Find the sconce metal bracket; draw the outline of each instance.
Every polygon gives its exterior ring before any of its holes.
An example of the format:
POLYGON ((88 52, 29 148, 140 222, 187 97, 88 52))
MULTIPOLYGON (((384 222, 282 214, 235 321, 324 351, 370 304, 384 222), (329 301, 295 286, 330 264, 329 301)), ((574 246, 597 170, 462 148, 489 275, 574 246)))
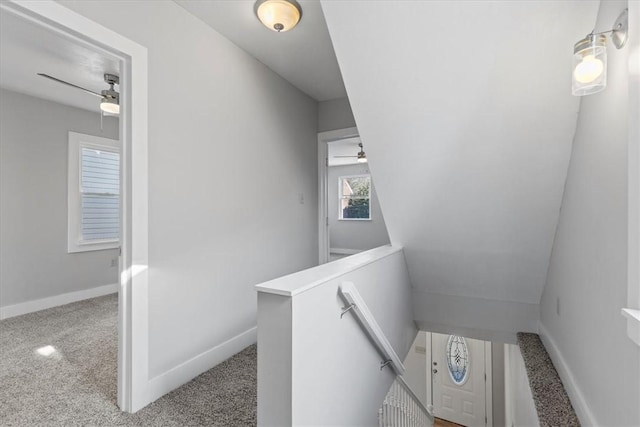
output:
POLYGON ((625 9, 618 17, 615 22, 612 30, 611 39, 613 43, 617 49, 621 49, 625 44, 628 38, 628 9, 625 9))

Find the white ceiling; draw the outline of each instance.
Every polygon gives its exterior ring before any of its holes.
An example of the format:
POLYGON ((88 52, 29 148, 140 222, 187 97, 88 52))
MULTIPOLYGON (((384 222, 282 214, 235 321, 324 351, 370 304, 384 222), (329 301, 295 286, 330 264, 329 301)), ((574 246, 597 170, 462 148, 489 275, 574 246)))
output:
POLYGON ((328 143, 328 166, 338 166, 354 164, 358 164, 357 159, 357 154, 360 150, 359 144, 360 142, 360 137, 352 137, 328 143), (351 156, 349 157, 337 157, 339 156, 351 156))
POLYGON ((567 172, 580 98, 571 97, 571 59, 573 44, 593 28, 598 7, 598 1, 524 1, 502 2, 476 1, 321 1, 350 101, 367 154, 391 240, 403 246, 414 288, 432 293, 538 304, 543 290, 567 172))
POLYGON ((97 92, 109 88, 104 82, 103 73, 119 74, 119 64, 116 59, 72 40, 62 35, 25 20, 4 9, 0 9, 0 87, 29 95, 54 101, 99 113, 99 98, 81 91, 36 75, 38 72, 47 74, 97 92))
POLYGON ((178 4, 213 28, 263 63, 306 94, 318 101, 322 101, 345 97, 346 93, 320 4, 318 0, 299 1, 303 11, 302 19, 296 27, 288 32, 278 33, 268 29, 260 23, 253 11, 255 0, 173 0, 178 4))

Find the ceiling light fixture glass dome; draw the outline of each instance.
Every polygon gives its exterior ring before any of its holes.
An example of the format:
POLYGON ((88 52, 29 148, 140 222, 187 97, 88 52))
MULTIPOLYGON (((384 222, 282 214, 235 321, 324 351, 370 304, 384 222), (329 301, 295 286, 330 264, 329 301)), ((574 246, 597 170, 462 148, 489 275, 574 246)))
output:
POLYGON ((259 20, 268 28, 277 32, 285 32, 290 30, 296 26, 302 17, 302 9, 296 0, 257 0, 254 6, 254 11, 259 20))

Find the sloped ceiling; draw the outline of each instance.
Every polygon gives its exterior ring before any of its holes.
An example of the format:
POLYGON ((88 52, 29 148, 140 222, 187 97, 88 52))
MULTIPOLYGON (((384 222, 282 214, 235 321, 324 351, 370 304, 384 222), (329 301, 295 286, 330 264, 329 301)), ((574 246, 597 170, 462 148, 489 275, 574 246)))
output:
POLYGON ((104 81, 104 73, 120 75, 118 59, 51 30, 15 15, 9 11, 2 9, 0 13, 0 87, 22 93, 99 113, 99 98, 76 89, 40 77, 35 73, 45 73, 96 92, 107 89, 108 85, 104 81))
POLYGON ((573 44, 592 29, 599 2, 585 1, 524 1, 502 2, 468 1, 322 1, 322 6, 357 125, 365 146, 392 242, 403 246, 414 288, 432 293, 538 304, 544 285, 566 176, 580 99, 571 96, 571 57, 573 44))
POLYGON ((192 14, 197 17, 253 56, 306 94, 318 101, 323 101, 346 97, 345 90, 326 26, 319 0, 299 0, 303 13, 302 18, 297 26, 289 32, 277 33, 268 29, 260 23, 254 12, 255 0, 173 0, 179 5, 192 14))

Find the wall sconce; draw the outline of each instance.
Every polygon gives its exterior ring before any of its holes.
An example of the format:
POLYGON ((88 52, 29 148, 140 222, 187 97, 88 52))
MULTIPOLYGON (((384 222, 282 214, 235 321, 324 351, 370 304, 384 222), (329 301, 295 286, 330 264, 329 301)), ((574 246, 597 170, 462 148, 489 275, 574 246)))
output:
POLYGON ((621 49, 626 43, 628 36, 628 9, 625 9, 616 20, 612 29, 608 31, 597 33, 593 31, 584 38, 575 44, 573 58, 572 89, 572 94, 576 96, 581 96, 593 94, 601 91, 605 89, 607 81, 607 69, 606 34, 610 34, 610 38, 617 49, 621 49))
POLYGON ((259 20, 268 28, 277 32, 285 32, 290 30, 296 26, 302 17, 302 9, 296 0, 257 0, 254 6, 254 11, 259 20))

